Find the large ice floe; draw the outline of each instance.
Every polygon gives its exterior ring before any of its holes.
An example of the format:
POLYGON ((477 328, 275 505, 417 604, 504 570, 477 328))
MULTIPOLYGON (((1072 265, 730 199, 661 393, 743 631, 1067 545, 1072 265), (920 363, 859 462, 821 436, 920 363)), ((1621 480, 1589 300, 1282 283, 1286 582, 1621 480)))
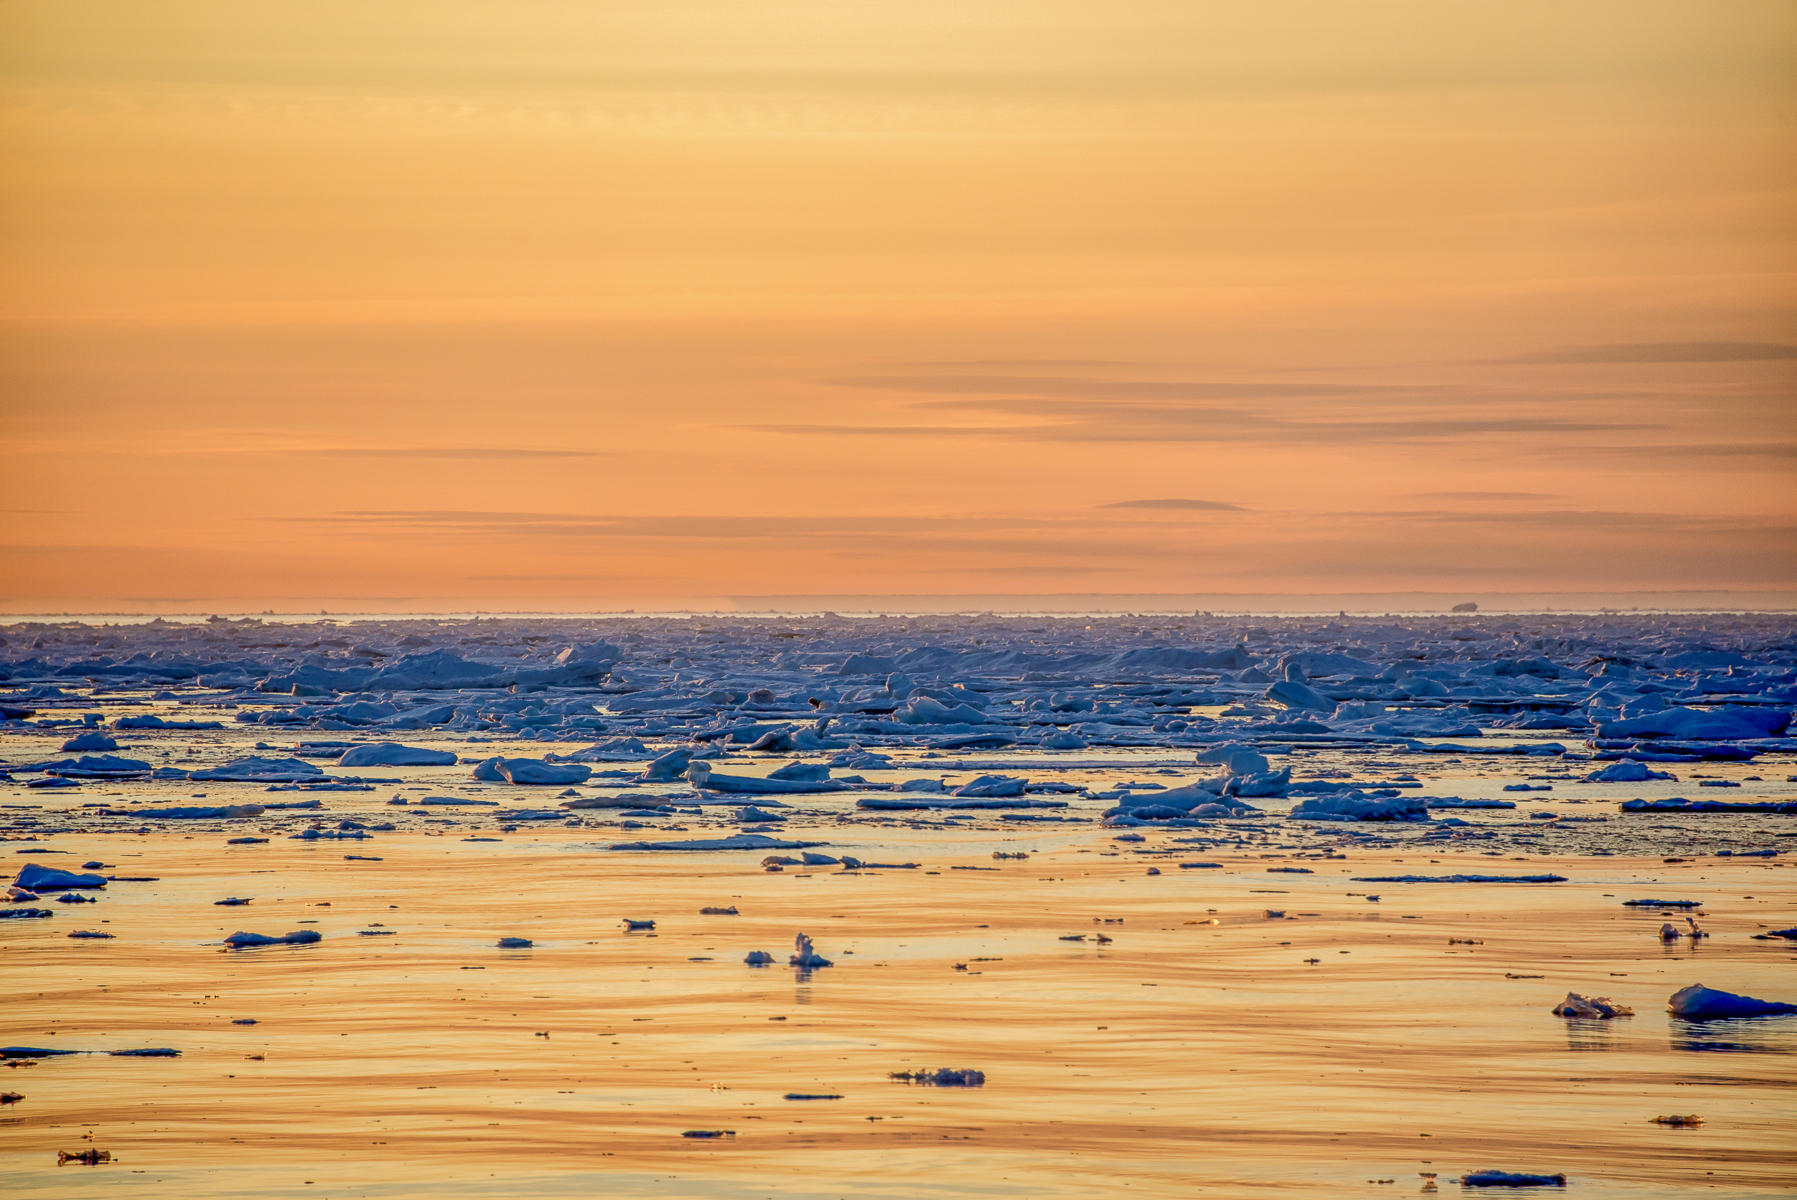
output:
POLYGON ((1797 1014, 1797 1003, 1765 1000, 1693 984, 1676 992, 1669 998, 1668 1009, 1673 1016, 1692 1021, 1703 1021, 1797 1014))

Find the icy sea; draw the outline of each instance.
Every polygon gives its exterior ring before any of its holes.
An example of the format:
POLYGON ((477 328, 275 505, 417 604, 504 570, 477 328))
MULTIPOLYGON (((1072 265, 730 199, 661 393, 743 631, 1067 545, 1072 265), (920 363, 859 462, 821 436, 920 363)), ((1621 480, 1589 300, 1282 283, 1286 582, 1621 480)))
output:
POLYGON ((811 616, 30 622, 0 632, 0 1195, 22 1197, 694 1196, 698 1197, 1379 1196, 1439 1192, 1629 1197, 1797 1194, 1797 619, 1788 615, 1269 617, 845 617, 811 616))

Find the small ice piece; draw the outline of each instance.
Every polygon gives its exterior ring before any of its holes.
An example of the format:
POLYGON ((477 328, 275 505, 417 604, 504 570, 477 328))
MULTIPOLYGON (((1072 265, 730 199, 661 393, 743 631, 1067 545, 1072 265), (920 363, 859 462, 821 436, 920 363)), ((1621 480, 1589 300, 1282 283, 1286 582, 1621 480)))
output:
POLYGON ((1737 741, 1776 737, 1783 734, 1792 721, 1792 710, 1781 708, 1745 708, 1734 706, 1724 709, 1704 709, 1670 706, 1659 711, 1596 723, 1596 735, 1602 739, 1670 738, 1699 741, 1737 741))
POLYGON ((1632 813, 1643 812, 1674 812, 1716 814, 1728 814, 1770 812, 1797 816, 1797 801, 1775 798, 1735 802, 1690 799, 1674 797, 1662 799, 1632 799, 1621 802, 1618 806, 1620 811, 1632 813))
POLYGON ((218 806, 182 806, 142 809, 109 809, 105 815, 147 820, 208 820, 253 818, 266 812, 264 806, 255 804, 218 806))
POLYGON ((592 774, 592 767, 574 763, 552 763, 539 759, 494 757, 483 761, 476 767, 473 776, 476 780, 492 782, 507 782, 515 785, 562 786, 583 784, 592 774))
POLYGON ((998 798, 1022 796, 1027 785, 1027 779, 994 774, 985 774, 978 777, 954 790, 952 794, 957 797, 978 798, 998 798))
POLYGON ((524 949, 531 948, 535 945, 531 939, 513 936, 507 936, 499 938, 496 944, 497 948, 506 949, 524 949))
POLYGON ((1607 997, 1587 996, 1569 991, 1564 999, 1551 1010, 1555 1015, 1567 1018, 1582 1019, 1606 1019, 1634 1015, 1632 1009, 1617 1003, 1607 997))
POLYGON ((1291 810, 1288 817, 1295 820, 1415 822, 1429 820, 1428 805, 1421 797, 1394 797, 1382 798, 1368 797, 1355 793, 1339 793, 1331 795, 1312 797, 1302 801, 1291 810))
POLYGON ((764 795, 840 791, 851 786, 828 778, 828 767, 819 765, 818 771, 804 770, 804 764, 794 764, 771 773, 765 778, 714 773, 709 762, 702 760, 691 763, 686 772, 687 781, 697 790, 726 794, 764 795))
POLYGON ((825 843, 776 839, 767 835, 750 833, 718 838, 693 839, 661 842, 616 843, 609 847, 613 850, 662 851, 684 851, 689 852, 743 850, 802 849, 825 843))
POLYGON ((1700 983, 1676 991, 1669 999, 1669 1012, 1674 1016, 1693 1021, 1797 1014, 1797 1004, 1764 1000, 1705 987, 1700 983))
POLYGON ((32 769, 40 770, 52 775, 78 779, 83 778, 103 779, 114 778, 132 778, 150 774, 152 769, 150 764, 141 760, 124 758, 109 754, 83 755, 77 759, 40 764, 32 769))
POLYGON ((1284 680, 1274 684, 1265 692, 1268 699, 1288 709, 1332 713, 1337 706, 1335 702, 1307 685, 1293 680, 1284 680))
POLYGON ((986 1078, 983 1071, 976 1069, 960 1069, 942 1068, 935 1070, 898 1071, 890 1073, 889 1078, 898 1081, 929 1086, 952 1087, 979 1087, 984 1085, 986 1078))
POLYGON ((433 750, 390 742, 357 745, 345 752, 337 761, 339 767, 396 766, 433 766, 454 765, 458 758, 453 752, 433 750))
POLYGON ((251 755, 234 759, 220 766, 191 772, 188 778, 201 782, 291 782, 322 781, 324 777, 322 770, 314 764, 295 758, 270 758, 251 755))
POLYGON ((118 745, 115 739, 104 733, 96 731, 90 731, 78 735, 64 742, 61 746, 62 752, 105 752, 117 750, 118 745))
POLYGON ((669 751, 651 761, 640 776, 640 782, 677 782, 683 778, 692 761, 693 753, 690 749, 678 748, 669 751))
POLYGON ((749 805, 739 810, 735 819, 740 823, 767 822, 775 822, 784 821, 788 819, 784 814, 765 811, 753 805, 749 805))
POLYGON ((815 952, 812 940, 809 936, 801 932, 795 937, 795 952, 789 959, 790 964, 803 970, 807 970, 832 966, 833 963, 815 952))
POLYGON ((770 965, 775 961, 773 955, 765 951, 757 950, 749 953, 744 959, 745 965, 756 966, 763 966, 770 965))
POLYGON ((622 926, 625 931, 651 931, 655 929, 655 920, 639 920, 627 918, 622 918, 622 926))
POLYGON ((79 874, 31 863, 22 868, 13 882, 14 887, 40 893, 76 889, 104 889, 108 880, 97 874, 79 874))
POLYGON ((1464 1175, 1459 1182, 1465 1187, 1498 1187, 1502 1188, 1563 1187, 1567 1186, 1567 1178, 1563 1173, 1547 1174, 1516 1173, 1493 1170, 1486 1170, 1464 1175))
POLYGON ((250 948, 285 944, 300 945, 321 942, 321 936, 316 930, 300 930, 277 936, 263 935, 251 932, 239 931, 224 939, 226 945, 235 949, 250 948))
POLYGON ((1272 769, 1266 756, 1252 747, 1238 743, 1226 743, 1198 752, 1195 761, 1201 764, 1221 764, 1229 775, 1243 776, 1265 774, 1272 769))
POLYGON ((1567 882, 1567 877, 1550 874, 1507 876, 1476 874, 1451 874, 1438 876, 1407 875, 1403 876, 1351 877, 1351 882, 1410 883, 1515 883, 1534 884, 1567 882))
POLYGON ((1626 758, 1583 776, 1583 782, 1604 783, 1622 782, 1633 783, 1659 780, 1676 781, 1676 777, 1668 772, 1653 771, 1640 761, 1626 758))

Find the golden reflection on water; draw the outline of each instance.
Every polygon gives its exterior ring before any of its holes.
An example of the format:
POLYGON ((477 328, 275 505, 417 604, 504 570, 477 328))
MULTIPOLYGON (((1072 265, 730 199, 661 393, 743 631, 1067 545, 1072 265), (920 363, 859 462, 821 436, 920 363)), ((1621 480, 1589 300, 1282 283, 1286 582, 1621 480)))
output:
MULTIPOLYGON (((0 1043, 100 1049, 171 1045, 180 1059, 62 1058, 0 1072, 0 1087, 27 1097, 0 1115, 0 1163, 9 1195, 392 1196, 404 1195, 987 1196, 1393 1194, 1482 1167, 1567 1171, 1587 1196, 1668 1196, 1703 1187, 1768 1197, 1797 1189, 1797 1020, 1689 1026, 1665 1016, 1666 995, 1690 981, 1773 997, 1792 993, 1792 947, 1747 936, 1790 916, 1796 894, 1777 860, 1704 865, 1706 894, 1747 898, 1711 908, 1709 945, 1663 948, 1656 914, 1622 909, 1619 897, 1666 870, 1658 861, 1529 858, 1527 871, 1557 870, 1573 883, 1535 887, 1382 884, 1376 906, 1348 875, 1419 869, 1376 854, 1309 863, 1316 875, 1267 873, 1271 860, 1206 852, 1229 869, 1149 875, 1097 830, 1043 836, 1048 852, 992 870, 990 855, 955 851, 922 832, 881 831, 928 871, 762 873, 757 854, 652 855, 605 852, 559 828, 482 844, 402 832, 378 840, 379 862, 346 861, 343 845, 218 846, 208 834, 58 840, 159 882, 117 885, 75 917, 0 929, 0 1043), (1562 1021, 1547 1010, 1569 990, 1615 996, 1639 1015, 1610 1022, 1562 1021), (235 930, 319 929, 320 944, 229 953, 217 941, 235 930), (942 1066, 983 1068, 983 1089, 926 1088, 888 1081, 890 1071, 942 1066), (802 975, 784 964, 800 929, 837 965, 802 975), (94 1168, 53 1165, 88 1133, 118 1161, 94 1168), (1701 1129, 1665 1129, 1652 1117, 1701 1112, 1701 1129), (74 927, 105 928, 115 941, 69 941, 74 927), (654 933, 623 933, 623 916, 656 920, 654 933), (533 938, 532 950, 496 950, 504 935, 533 938), (842 1094, 843 1100, 787 1102, 789 1092, 842 1094), (777 966, 743 966, 752 949, 772 951, 777 966), (732 904, 741 916, 699 916, 701 906, 732 904), (718 1140, 683 1139, 684 1130, 733 1130, 718 1140), (213 907, 225 895, 254 896, 248 908, 213 907)), ((1491 857, 1434 853, 1429 872, 1494 870, 1491 857)))

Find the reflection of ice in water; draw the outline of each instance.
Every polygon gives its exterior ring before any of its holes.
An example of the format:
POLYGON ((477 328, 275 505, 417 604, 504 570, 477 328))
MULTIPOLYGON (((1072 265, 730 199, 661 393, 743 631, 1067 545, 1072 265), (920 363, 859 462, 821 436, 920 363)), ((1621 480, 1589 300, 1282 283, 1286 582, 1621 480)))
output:
POLYGON ((1690 1021, 1674 1018, 1669 1022, 1669 1037, 1671 1048, 1676 1051, 1742 1053, 1785 1055, 1797 1054, 1797 1017, 1764 1017, 1734 1020, 1690 1021))
POLYGON ((1622 1048, 1625 1044, 1618 1032, 1619 1028, 1617 1020, 1587 1019, 1569 1019, 1564 1022, 1569 1050, 1577 1052, 1614 1050, 1622 1048))

